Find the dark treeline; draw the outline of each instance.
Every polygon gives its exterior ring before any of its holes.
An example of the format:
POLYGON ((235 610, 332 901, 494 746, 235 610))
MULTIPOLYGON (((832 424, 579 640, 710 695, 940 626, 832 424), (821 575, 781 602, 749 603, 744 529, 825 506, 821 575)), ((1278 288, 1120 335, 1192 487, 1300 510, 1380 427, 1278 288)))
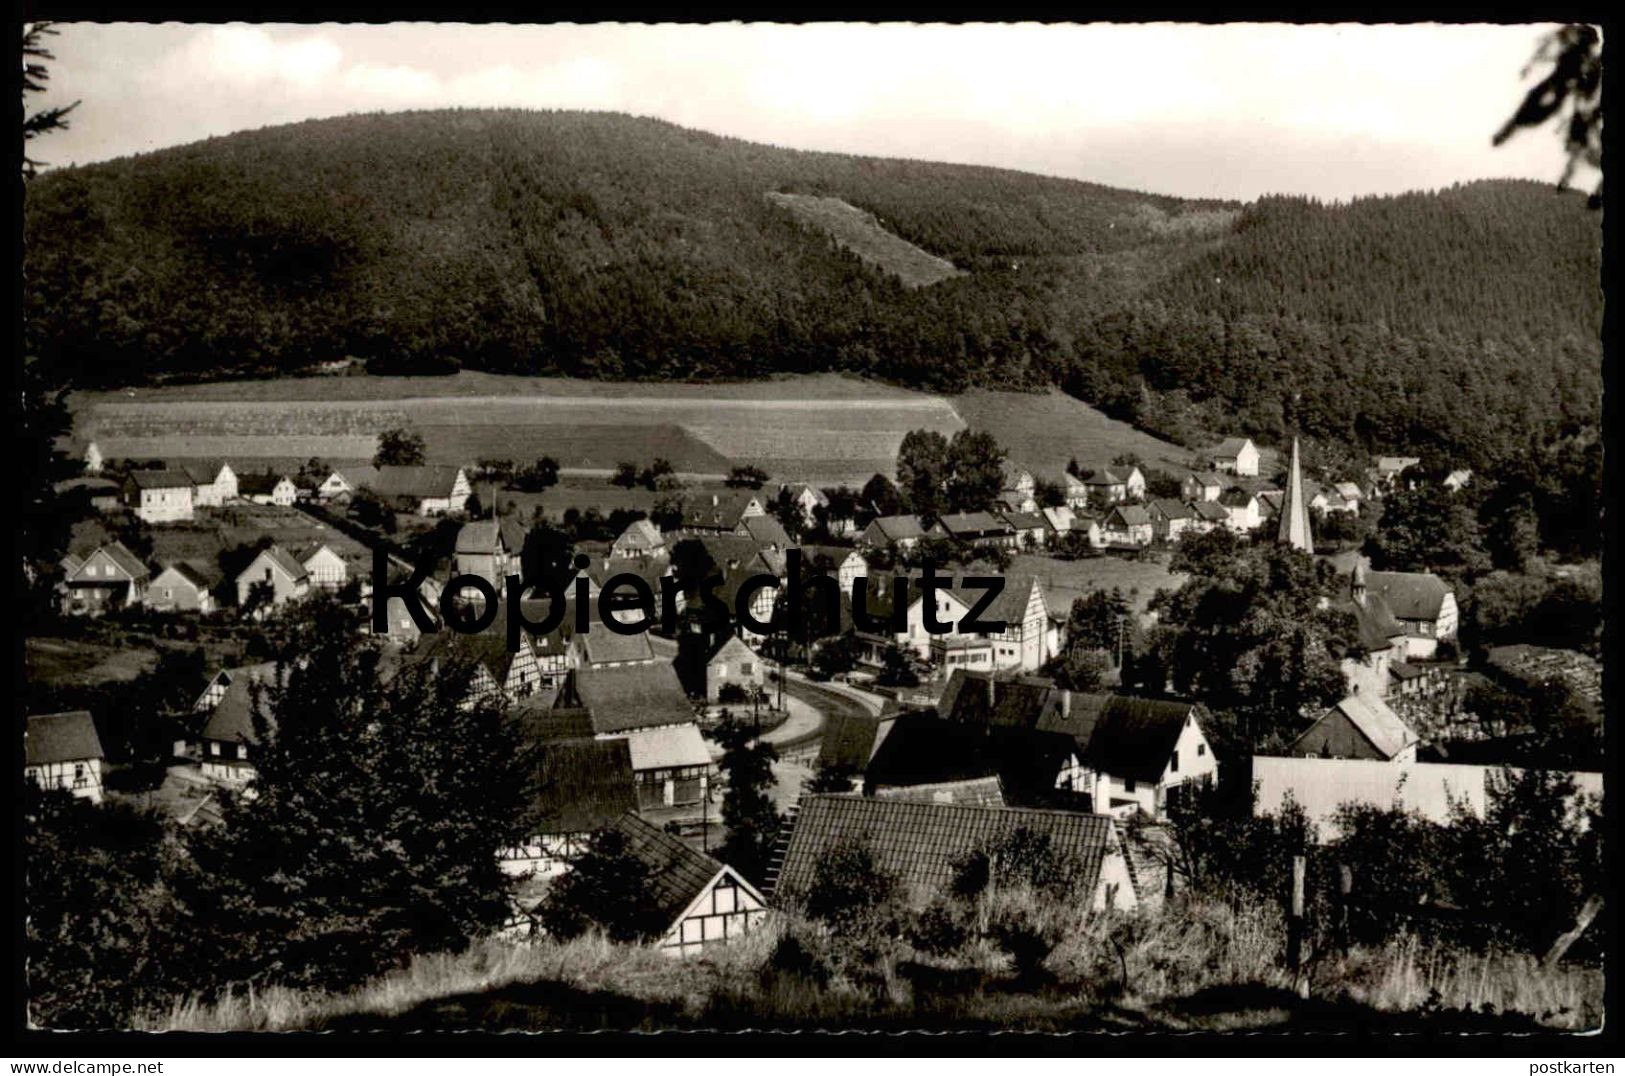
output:
POLYGON ((606 378, 726 378, 839 369, 941 391, 1057 384, 1111 413, 1177 438, 1219 425, 1269 441, 1288 430, 1364 448, 1430 450, 1473 466, 1597 421, 1600 396, 1599 224, 1582 200, 1530 182, 1492 182, 1335 207, 1277 197, 1250 206, 1186 201, 995 169, 788 151, 614 114, 449 111, 348 117, 256 131, 42 177, 27 189, 26 346, 79 385, 290 373, 345 354, 367 359, 374 372, 447 372, 456 368, 606 378), (930 287, 908 290, 794 219, 764 196, 775 189, 840 197, 874 214, 883 226, 968 272, 930 287))

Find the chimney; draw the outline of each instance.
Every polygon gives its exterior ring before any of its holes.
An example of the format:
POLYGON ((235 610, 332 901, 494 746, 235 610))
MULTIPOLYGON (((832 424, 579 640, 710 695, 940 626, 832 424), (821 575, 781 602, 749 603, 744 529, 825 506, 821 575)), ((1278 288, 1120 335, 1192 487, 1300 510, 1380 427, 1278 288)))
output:
POLYGON ((1351 597, 1355 603, 1363 606, 1365 602, 1367 585, 1366 572, 1363 561, 1357 560, 1354 567, 1351 578, 1351 597))
POLYGON ((719 497, 716 493, 712 493, 711 498, 711 503, 713 507, 719 506, 719 497))
POLYGON ((1071 701, 1072 693, 1069 689, 1062 688, 1060 691, 1060 709, 1061 715, 1064 720, 1070 718, 1071 701))

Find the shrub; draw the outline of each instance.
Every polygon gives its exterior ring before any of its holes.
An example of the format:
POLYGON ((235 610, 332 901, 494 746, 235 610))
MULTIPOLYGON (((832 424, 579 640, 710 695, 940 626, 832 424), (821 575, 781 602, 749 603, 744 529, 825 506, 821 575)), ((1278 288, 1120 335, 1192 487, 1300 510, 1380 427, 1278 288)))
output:
POLYGON ((748 702, 749 698, 748 694, 743 686, 734 682, 729 682, 722 685, 718 692, 717 700, 722 703, 743 703, 748 702))

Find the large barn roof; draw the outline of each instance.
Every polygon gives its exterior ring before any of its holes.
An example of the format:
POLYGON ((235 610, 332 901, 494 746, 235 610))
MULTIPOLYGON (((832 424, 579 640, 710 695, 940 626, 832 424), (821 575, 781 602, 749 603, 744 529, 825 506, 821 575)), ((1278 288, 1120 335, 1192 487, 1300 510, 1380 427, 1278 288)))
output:
POLYGON ((588 833, 611 826, 623 813, 636 809, 636 795, 630 749, 625 739, 599 740, 589 738, 548 742, 538 746, 528 823, 529 832, 546 835, 588 833))
POLYGON ((603 734, 694 721, 694 711, 670 663, 658 661, 652 663, 605 667, 583 667, 574 672, 575 688, 584 707, 590 712, 595 733, 603 734))
POLYGON ((805 893, 815 879, 817 866, 845 844, 866 845, 878 870, 894 875, 904 888, 930 893, 943 891, 955 877, 958 863, 972 853, 1022 830, 1048 837, 1055 851, 1073 856, 1082 870, 1079 891, 1091 895, 1097 887, 1104 858, 1116 838, 1110 817, 1061 811, 925 803, 839 795, 812 795, 802 798, 774 895, 792 898, 805 893))
POLYGON ((1444 600, 1452 592, 1442 579, 1431 573, 1369 571, 1366 575, 1366 584, 1370 592, 1381 596, 1394 616, 1404 620, 1436 620, 1440 615, 1444 600))

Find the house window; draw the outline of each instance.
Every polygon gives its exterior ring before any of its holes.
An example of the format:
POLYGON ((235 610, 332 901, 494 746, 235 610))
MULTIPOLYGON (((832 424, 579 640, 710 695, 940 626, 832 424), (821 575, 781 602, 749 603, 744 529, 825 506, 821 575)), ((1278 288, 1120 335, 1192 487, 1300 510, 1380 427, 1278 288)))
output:
POLYGON ((1177 749, 1171 754, 1170 768, 1171 772, 1177 773, 1179 770, 1179 757, 1177 749))
POLYGON ((750 662, 742 662, 740 668, 741 675, 748 676, 753 675, 753 664, 750 662))
POLYGON ((1197 745, 1196 752, 1197 756, 1201 757, 1205 756, 1205 744, 1200 743, 1197 745))
POLYGON ((89 784, 85 771, 85 767, 83 763, 75 763, 75 767, 73 785, 74 788, 81 788, 85 787, 89 784))
POLYGON ((1136 782, 1132 779, 1126 779, 1123 784, 1124 790, 1129 793, 1132 793, 1136 792, 1136 782))

